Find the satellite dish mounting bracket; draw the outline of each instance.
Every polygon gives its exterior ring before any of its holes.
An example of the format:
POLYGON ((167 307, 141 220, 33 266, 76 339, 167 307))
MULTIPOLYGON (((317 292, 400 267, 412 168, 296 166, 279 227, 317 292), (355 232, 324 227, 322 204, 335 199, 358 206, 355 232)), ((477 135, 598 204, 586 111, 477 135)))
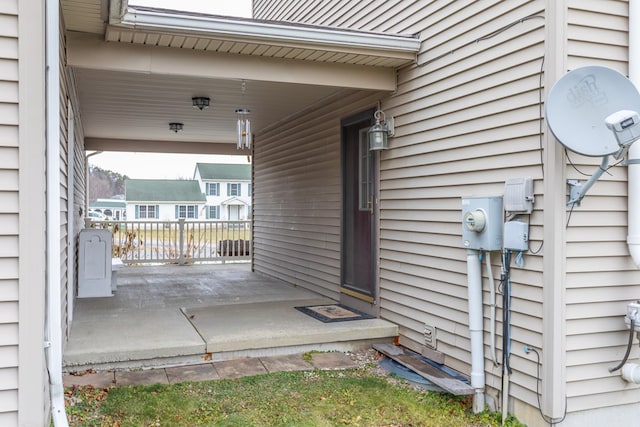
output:
POLYGON ((570 151, 587 156, 601 157, 602 161, 597 171, 583 184, 575 180, 568 180, 569 190, 569 205, 573 206, 578 205, 588 191, 608 168, 610 155, 619 160, 625 157, 630 146, 640 138, 640 94, 632 82, 622 74, 610 68, 599 66, 587 66, 577 68, 566 74, 554 84, 550 91, 545 104, 545 116, 550 130, 557 140, 570 151))

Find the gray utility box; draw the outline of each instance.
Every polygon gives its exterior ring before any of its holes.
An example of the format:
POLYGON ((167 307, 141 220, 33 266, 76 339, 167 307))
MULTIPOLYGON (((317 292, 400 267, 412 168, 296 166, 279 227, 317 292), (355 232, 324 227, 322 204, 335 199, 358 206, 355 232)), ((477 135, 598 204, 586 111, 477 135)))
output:
POLYGON ((113 295, 112 290, 112 236, 110 231, 106 229, 97 229, 87 228, 80 231, 78 255, 78 298, 99 297, 109 297, 113 295))
POLYGON ((462 198, 462 236, 463 246, 468 249, 488 251, 501 250, 503 242, 503 201, 502 196, 469 196, 462 198))

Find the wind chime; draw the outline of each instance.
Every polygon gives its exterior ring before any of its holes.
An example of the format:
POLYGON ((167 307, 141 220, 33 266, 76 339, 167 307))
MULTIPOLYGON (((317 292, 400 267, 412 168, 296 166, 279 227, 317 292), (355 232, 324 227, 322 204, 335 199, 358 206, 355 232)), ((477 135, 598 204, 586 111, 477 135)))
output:
MULTIPOLYGON (((249 116, 251 111, 245 107, 234 110, 237 115, 237 150, 250 149, 252 140, 251 127, 249 116)), ((242 92, 242 98, 244 102, 244 96, 246 89, 246 83, 243 79, 241 88, 242 92)))

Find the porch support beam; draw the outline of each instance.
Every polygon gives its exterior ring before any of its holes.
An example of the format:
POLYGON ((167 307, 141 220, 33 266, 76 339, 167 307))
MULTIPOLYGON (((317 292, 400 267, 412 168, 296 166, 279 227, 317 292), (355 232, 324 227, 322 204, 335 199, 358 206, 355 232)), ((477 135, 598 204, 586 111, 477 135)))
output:
POLYGON ((122 139, 98 138, 88 137, 85 140, 85 150, 92 151, 142 152, 161 153, 207 154, 226 155, 250 155, 249 150, 238 150, 235 143, 184 142, 168 141, 144 140, 122 139))
POLYGON ((68 36, 68 65, 79 68, 178 76, 279 82, 371 90, 394 91, 396 87, 396 74, 394 69, 346 64, 317 62, 253 56, 144 45, 107 42, 99 38, 73 33, 68 36))

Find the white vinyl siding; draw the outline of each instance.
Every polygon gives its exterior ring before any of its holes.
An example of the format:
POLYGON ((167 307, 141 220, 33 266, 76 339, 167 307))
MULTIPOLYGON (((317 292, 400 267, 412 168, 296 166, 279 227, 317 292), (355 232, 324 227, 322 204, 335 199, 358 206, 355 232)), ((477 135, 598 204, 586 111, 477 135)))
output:
POLYGON ((345 92, 337 95, 322 105, 310 108, 297 116, 288 118, 286 123, 275 124, 262 134, 256 136, 254 159, 254 266, 257 271, 312 290, 335 299, 339 299, 340 272, 340 221, 341 209, 340 152, 340 120, 375 105, 377 97, 350 92, 345 92))
POLYGON ((19 109, 18 54, 18 13, 17 0, 1 3, 0 8, 0 72, 0 403, 0 425, 13 426, 18 425, 18 329, 19 315, 18 311, 19 287, 19 208, 18 197, 19 186, 18 113, 19 109))
MULTIPOLYGON (((579 207, 574 207, 567 230, 566 292, 567 344, 567 392, 571 411, 580 411, 620 404, 638 404, 639 387, 622 381, 619 376, 610 374, 607 369, 618 364, 627 348, 628 330, 624 322, 627 303, 638 299, 640 288, 637 269, 629 256, 626 242, 627 232, 627 168, 617 165, 603 175, 591 189, 579 207)), ((585 2, 573 0, 568 2, 568 26, 567 61, 569 70, 586 65, 608 66, 627 76, 628 40, 628 1, 585 2)), ((570 153, 570 159, 582 173, 593 174, 602 159, 585 157, 570 153)), ((584 182, 587 178, 568 164, 566 177, 584 182)), ((635 343, 630 355, 630 360, 640 357, 635 343)))

